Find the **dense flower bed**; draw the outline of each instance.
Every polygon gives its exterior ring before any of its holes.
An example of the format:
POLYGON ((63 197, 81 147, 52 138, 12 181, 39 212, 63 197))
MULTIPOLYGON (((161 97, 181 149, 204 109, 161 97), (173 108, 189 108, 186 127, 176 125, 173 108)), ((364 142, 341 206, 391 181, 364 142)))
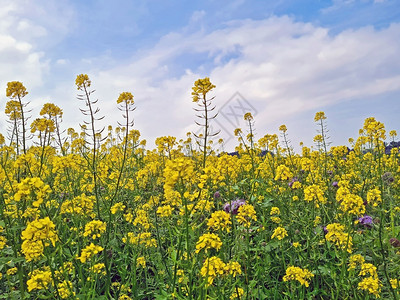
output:
MULTIPOLYGON (((385 153, 386 132, 383 124, 372 118, 366 119, 358 139, 350 141, 352 150, 345 146, 329 147, 324 113, 320 112, 314 117, 319 129, 313 149, 303 146, 301 155, 293 153, 285 125, 280 126, 281 143, 276 135, 266 135, 256 141, 253 136, 254 120, 249 112, 243 117, 248 123, 248 135, 239 129, 234 132, 238 138, 237 155, 215 153, 209 140, 207 123, 212 116, 201 119, 205 134, 178 141, 173 137, 159 137, 154 150, 145 150, 145 141, 140 140, 140 133, 132 128, 133 94, 124 92, 117 101, 124 115, 122 126, 102 132, 96 130, 97 114, 96 101, 91 101, 90 78, 82 73, 76 80, 80 99, 85 102, 84 114, 88 119, 81 132, 69 128, 64 138, 60 125, 62 110, 53 104, 45 104, 38 118, 28 126, 26 104, 23 100, 28 93, 22 83, 14 82, 8 84, 6 113, 10 119, 9 143, 0 135, 0 206, 0 299, 7 299, 79 299, 334 299, 399 298, 400 262, 400 161, 398 148, 392 147, 389 153, 385 153), (34 136, 30 147, 28 127, 34 136)), ((196 82, 193 91, 194 103, 210 113, 208 94, 215 86, 206 78, 196 82)), ((391 131, 390 136, 394 145, 395 131, 391 131)))

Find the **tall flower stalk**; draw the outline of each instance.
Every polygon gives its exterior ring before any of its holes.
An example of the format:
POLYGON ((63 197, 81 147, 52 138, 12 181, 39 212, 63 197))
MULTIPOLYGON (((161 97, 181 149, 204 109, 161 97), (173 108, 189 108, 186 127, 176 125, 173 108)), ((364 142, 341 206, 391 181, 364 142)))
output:
POLYGON ((12 133, 12 138, 15 133, 17 144, 17 154, 19 154, 19 128, 18 130, 19 120, 22 127, 22 148, 25 155, 27 149, 26 144, 26 124, 28 119, 25 115, 24 110, 28 103, 23 103, 22 100, 28 93, 25 87, 21 82, 17 81, 7 82, 6 96, 11 99, 7 104, 6 108, 6 112, 9 116, 11 121, 13 121, 14 127, 12 133))
POLYGON ((206 159, 208 152, 207 145, 209 137, 210 138, 217 135, 220 132, 211 133, 210 128, 210 120, 215 119, 218 113, 212 114, 216 107, 211 104, 215 97, 207 98, 208 93, 213 90, 216 86, 210 82, 210 78, 206 77, 203 79, 198 79, 194 84, 192 88, 192 92, 193 102, 197 103, 199 108, 193 109, 198 113, 196 116, 204 121, 204 123, 194 122, 199 126, 203 127, 203 135, 198 135, 194 134, 197 139, 198 144, 202 150, 203 154, 202 167, 204 168, 206 164, 206 159))
POLYGON ((101 220, 100 211, 98 184, 97 164, 99 145, 100 141, 99 139, 104 128, 98 131, 95 126, 96 121, 101 121, 104 117, 96 117, 99 111, 99 108, 95 106, 98 100, 91 100, 90 96, 96 90, 90 90, 91 82, 87 74, 81 74, 77 76, 77 77, 75 82, 78 90, 83 93, 77 96, 78 100, 84 101, 87 108, 85 109, 80 109, 83 114, 90 117, 90 122, 84 121, 84 127, 89 126, 89 131, 91 131, 92 143, 92 157, 87 159, 90 164, 92 175, 94 187, 94 192, 96 200, 97 210, 97 216, 99 220, 101 220))

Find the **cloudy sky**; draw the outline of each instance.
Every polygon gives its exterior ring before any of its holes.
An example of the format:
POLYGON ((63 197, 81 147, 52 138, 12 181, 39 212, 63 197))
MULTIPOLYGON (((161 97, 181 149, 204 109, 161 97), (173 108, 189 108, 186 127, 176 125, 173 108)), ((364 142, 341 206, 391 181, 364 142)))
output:
POLYGON ((0 130, 5 136, 7 125, 4 110, 6 100, 5 89, 8 81, 21 81, 30 93, 25 99, 30 102, 32 119, 37 118, 43 103, 52 102, 64 109, 63 128, 76 127, 84 118, 78 109, 84 105, 76 99, 77 91, 74 83, 77 74, 86 73, 91 78, 98 104, 107 124, 115 126, 122 118, 115 102, 121 92, 130 90, 134 95, 137 109, 133 113, 136 128, 148 142, 148 148, 152 148, 156 137, 170 135, 182 138, 190 131, 196 132, 194 105, 191 100, 191 87, 198 78, 209 77, 216 87, 212 94, 219 115, 212 125, 228 141, 227 150, 234 149, 233 130, 238 127, 246 128, 241 116, 249 110, 255 117, 256 138, 260 138, 266 134, 277 133, 281 124, 287 124, 289 136, 295 147, 301 140, 310 147, 317 128, 312 119, 317 111, 325 111, 331 140, 334 145, 347 144, 348 137, 357 137, 365 118, 372 116, 386 125, 386 130, 400 130, 400 0, 274 0, 204 0, 200 1, 158 0, 85 0, 0 0, 0 130))

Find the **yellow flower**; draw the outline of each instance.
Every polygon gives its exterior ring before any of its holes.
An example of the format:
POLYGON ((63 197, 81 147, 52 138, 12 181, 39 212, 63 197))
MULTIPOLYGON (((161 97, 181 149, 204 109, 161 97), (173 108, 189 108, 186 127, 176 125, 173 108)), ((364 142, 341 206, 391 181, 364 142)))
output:
POLYGON ((125 237, 121 240, 125 243, 129 243, 133 245, 139 245, 137 244, 143 245, 149 248, 152 247, 157 247, 157 243, 155 239, 153 238, 151 238, 151 233, 147 232, 145 232, 139 233, 136 237, 133 232, 128 232, 126 237, 125 237))
POLYGON ((26 228, 22 233, 22 240, 36 240, 45 241, 50 240, 53 245, 54 246, 55 246, 55 242, 59 239, 55 230, 55 224, 48 218, 50 217, 46 217, 42 219, 35 220, 29 223, 28 224, 26 228))
POLYGON ((306 269, 302 269, 299 267, 289 266, 286 270, 286 275, 283 277, 283 281, 296 280, 302 285, 305 285, 307 288, 309 285, 309 280, 315 275, 310 272, 310 271, 306 269))
POLYGON ((375 188, 368 191, 367 196, 367 200, 368 204, 372 204, 375 207, 379 205, 382 201, 381 192, 379 189, 375 188))
POLYGON ((277 207, 272 207, 270 213, 271 217, 273 215, 280 215, 280 209, 277 207))
POLYGON ((244 290, 241 288, 237 288, 232 294, 230 297, 230 300, 239 299, 243 299, 242 297, 244 294, 244 290))
POLYGON ((41 117, 42 116, 47 114, 50 118, 55 117, 55 116, 62 117, 63 113, 62 109, 59 108, 59 107, 52 103, 45 103, 43 106, 43 107, 40 112, 41 117))
POLYGON ((371 294, 375 295, 377 298, 380 297, 379 293, 380 293, 382 285, 377 277, 366 277, 359 283, 358 284, 358 289, 367 291, 371 294))
POLYGON ((276 239, 281 240, 288 236, 288 234, 285 228, 281 227, 277 227, 274 231, 273 236, 272 234, 271 239, 278 238, 276 239))
POLYGON ((141 266, 143 268, 147 267, 146 266, 146 261, 144 257, 142 256, 141 256, 137 258, 136 261, 136 265, 137 267, 141 266))
POLYGON ((117 212, 124 211, 124 210, 126 207, 123 203, 119 202, 115 204, 111 207, 111 209, 110 210, 113 215, 117 213, 117 212))
POLYGON ((99 274, 106 275, 106 273, 104 269, 105 269, 105 264, 103 263, 99 263, 94 265, 90 268, 90 272, 94 273, 95 274, 99 274))
POLYGON ((28 93, 26 90, 26 89, 22 83, 18 81, 7 82, 6 96, 11 98, 13 99, 18 98, 22 98, 28 94, 28 93))
POLYGON ((287 180, 293 176, 288 167, 284 165, 279 165, 276 171, 276 175, 274 179, 277 180, 287 180))
POLYGON ((72 296, 75 296, 75 292, 72 291, 72 284, 70 281, 64 280, 64 281, 58 284, 57 285, 58 292, 60 296, 62 299, 66 299, 72 296))
POLYGON ((100 237, 102 233, 104 233, 106 230, 106 223, 103 222, 99 220, 93 220, 85 225, 85 230, 83 234, 84 237, 91 236, 93 240, 100 237))
POLYGON ((316 216, 314 222, 314 227, 315 227, 321 223, 321 217, 320 216, 316 216))
POLYGON ((315 122, 326 119, 325 113, 322 111, 321 112, 317 112, 314 118, 314 120, 315 122))
POLYGON ((209 229, 212 228, 215 230, 220 230, 229 232, 230 231, 231 221, 231 215, 227 213, 224 211, 217 211, 212 213, 211 218, 208 220, 207 225, 209 229))
POLYGON ((45 270, 41 270, 37 269, 30 273, 29 274, 29 279, 27 282, 28 292, 30 292, 35 289, 41 290, 42 289, 47 289, 50 284, 51 284, 52 286, 53 282, 51 274, 51 271, 46 268, 45 270))
POLYGON ((218 235, 211 233, 206 233, 199 237, 199 239, 197 243, 196 244, 196 253, 199 253, 204 248, 206 253, 208 249, 212 249, 213 248, 217 250, 219 250, 221 248, 222 244, 222 242, 218 235))
POLYGON ((1 236, 0 237, 0 250, 1 250, 6 246, 7 240, 5 237, 1 236))
POLYGON ((319 207, 319 203, 324 204, 327 202, 326 198, 323 191, 318 185, 314 184, 313 185, 305 187, 304 190, 304 200, 309 202, 314 201, 314 205, 317 207, 319 207))
POLYGON ((117 104, 124 102, 128 105, 130 105, 134 104, 134 99, 133 101, 134 96, 129 92, 124 92, 120 94, 117 100, 117 104))
POLYGON ((282 125, 279 127, 279 131, 281 131, 285 133, 287 130, 287 129, 286 125, 282 125))
POLYGON ((15 267, 8 269, 6 273, 8 273, 6 274, 10 276, 15 274, 16 274, 16 273, 18 269, 15 267))
POLYGON ((364 276, 368 275, 375 278, 378 277, 377 270, 377 269, 373 264, 369 263, 363 263, 361 266, 361 270, 359 274, 359 276, 364 276))
POLYGON ((234 277, 239 274, 242 274, 241 267, 239 263, 235 261, 230 261, 232 262, 228 262, 225 266, 225 270, 226 274, 232 275, 234 277))
POLYGON ((326 240, 333 243, 341 249, 343 250, 347 249, 347 252, 351 253, 352 251, 352 237, 348 235, 350 234, 344 232, 345 228, 345 226, 338 223, 327 224, 326 228, 328 232, 325 236, 326 240))
POLYGON ((192 87, 192 92, 193 102, 198 102, 200 97, 203 97, 203 99, 205 98, 206 94, 216 87, 216 86, 211 83, 209 78, 207 77, 203 78, 205 79, 199 79, 194 83, 194 87, 192 87))
POLYGON ((211 285, 216 277, 224 274, 225 266, 227 265, 219 258, 214 256, 210 258, 206 258, 206 259, 200 271, 201 276, 207 278, 208 285, 211 285))
POLYGON ((352 255, 349 259, 349 266, 348 271, 355 269, 358 266, 356 265, 360 265, 364 264, 365 260, 363 256, 359 254, 354 254, 356 255, 352 255))
POLYGON ((244 204, 239 207, 237 216, 236 217, 238 222, 244 226, 246 227, 250 227, 252 219, 253 221, 257 221, 256 213, 254 207, 250 204, 244 204))
POLYGON ((88 260, 89 260, 95 255, 103 250, 104 248, 100 246, 95 245, 92 243, 86 247, 82 250, 81 255, 80 257, 76 257, 83 263, 84 263, 88 260))
POLYGON ((246 112, 248 113, 245 113, 244 118, 245 121, 249 121, 253 120, 253 117, 251 113, 250 112, 246 112))
POLYGON ((86 88, 91 86, 91 82, 87 74, 79 74, 81 75, 77 75, 75 83, 78 89, 78 90, 82 90, 86 89, 86 88))
POLYGON ((43 242, 40 240, 26 240, 22 243, 21 248, 21 252, 24 254, 26 261, 36 260, 40 258, 43 254, 44 249, 43 242))
POLYGON ((399 280, 397 279, 390 279, 390 283, 393 289, 397 289, 399 286, 399 280))
POLYGON ((160 217, 170 217, 172 215, 173 209, 170 205, 164 205, 166 206, 162 206, 158 207, 157 211, 158 212, 156 213, 160 215, 160 217))

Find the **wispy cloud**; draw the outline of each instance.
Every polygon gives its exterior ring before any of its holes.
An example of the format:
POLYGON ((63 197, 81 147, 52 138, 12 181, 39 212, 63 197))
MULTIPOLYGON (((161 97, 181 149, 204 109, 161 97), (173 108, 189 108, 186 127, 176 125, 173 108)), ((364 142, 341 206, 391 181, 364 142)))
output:
POLYGON ((285 120, 307 111, 317 111, 336 104, 399 90, 400 68, 396 55, 400 50, 400 40, 393 38, 400 35, 400 24, 395 24, 381 31, 368 27, 355 30, 348 30, 336 35, 330 35, 327 29, 295 21, 287 17, 273 17, 261 21, 246 20, 230 22, 224 29, 207 32, 200 31, 189 33, 174 32, 163 37, 155 47, 137 56, 129 63, 95 74, 96 81, 101 87, 101 94, 112 99, 116 98, 115 90, 131 89, 136 95, 139 109, 137 117, 145 135, 153 137, 161 135, 172 134, 183 136, 186 131, 192 130, 194 116, 190 99, 190 88, 196 78, 208 75, 217 86, 215 93, 217 106, 222 106, 237 90, 256 107, 261 118, 256 120, 260 132, 266 132, 276 127, 285 120), (174 69, 174 62, 188 53, 200 55, 207 54, 208 60, 196 68, 181 71, 179 75, 171 78, 169 70, 174 69), (154 120, 163 125, 155 127, 154 120), (232 52, 237 53, 229 58, 232 52))
MULTIPOLYGON (((379 30, 369 25, 332 34, 329 27, 318 26, 313 22, 299 22, 295 17, 281 16, 270 16, 259 19, 232 19, 214 28, 203 26, 209 16, 206 10, 195 10, 186 26, 162 36, 150 46, 131 51, 131 55, 122 59, 115 55, 113 51, 103 48, 95 55, 76 59, 66 52, 55 51, 41 42, 55 39, 63 42, 53 44, 55 49, 69 39, 69 26, 76 16, 76 11, 68 5, 69 13, 62 13, 54 0, 46 13, 60 16, 60 24, 55 25, 57 17, 45 22, 40 21, 43 8, 39 9, 29 17, 10 1, 0 12, 4 18, 0 18, 0 61, 5 68, 0 69, 0 84, 13 80, 20 80, 37 89, 29 97, 37 105, 53 100, 65 110, 65 126, 75 126, 82 118, 76 106, 80 105, 75 98, 74 77, 81 72, 88 73, 93 82, 102 112, 106 115, 105 122, 115 125, 120 116, 115 104, 120 91, 131 91, 135 96, 137 108, 134 114, 136 126, 148 140, 153 141, 157 136, 168 135, 185 136, 186 132, 195 130, 193 106, 190 95, 192 84, 198 78, 208 76, 217 86, 214 92, 217 108, 221 107, 238 91, 257 111, 256 124, 259 137, 268 132, 274 131, 286 120, 302 122, 300 115, 374 96, 384 95, 391 92, 399 93, 400 65, 396 54, 400 52, 400 26, 397 22, 379 30), (30 28, 34 33, 35 39, 22 33, 30 28)), ((300 138, 313 133, 299 126, 293 130, 300 138)), ((220 118, 220 123, 228 133, 234 130, 233 125, 220 118)), ((237 1, 236 6, 244 5, 242 1, 237 1)))

